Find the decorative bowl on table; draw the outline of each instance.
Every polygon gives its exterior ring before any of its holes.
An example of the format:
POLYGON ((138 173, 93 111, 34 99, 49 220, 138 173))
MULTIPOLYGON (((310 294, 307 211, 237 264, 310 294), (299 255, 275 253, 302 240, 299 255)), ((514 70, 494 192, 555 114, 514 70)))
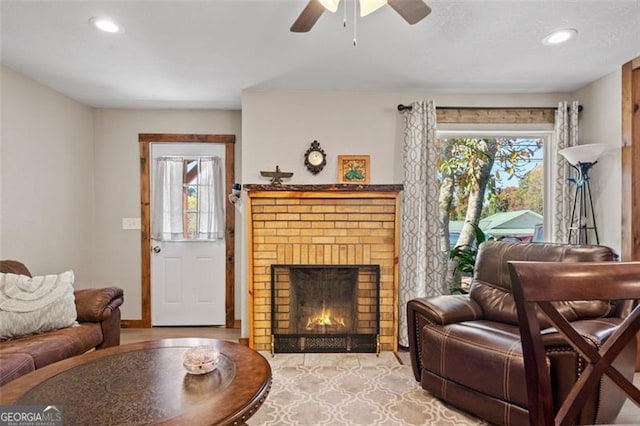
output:
POLYGON ((210 346, 198 346, 189 349, 185 352, 183 360, 183 366, 189 374, 199 375, 208 373, 216 369, 218 365, 220 354, 214 350, 214 348, 210 346))

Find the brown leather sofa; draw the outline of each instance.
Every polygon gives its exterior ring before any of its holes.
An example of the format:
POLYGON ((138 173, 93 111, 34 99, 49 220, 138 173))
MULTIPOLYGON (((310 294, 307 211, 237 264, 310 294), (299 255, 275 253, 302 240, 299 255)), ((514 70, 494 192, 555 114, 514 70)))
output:
MULTIPOLYGON (((602 246, 577 246, 536 243, 529 244, 489 241, 480 246, 469 295, 450 295, 415 299, 408 302, 408 325, 410 356, 415 377, 427 391, 453 405, 495 424, 504 425, 522 425, 529 424, 524 366, 515 303, 511 294, 511 285, 507 262, 511 260, 551 261, 558 262, 613 261, 616 255, 610 249, 602 246)), ((628 303, 596 301, 564 303, 563 314, 570 313, 573 324, 592 339, 594 345, 600 345, 611 333, 612 327, 619 322, 618 316, 629 307, 628 303)), ((552 329, 544 329, 543 333, 556 405, 565 398, 569 386, 577 380, 583 366, 579 355, 552 329)), ((581 413, 580 424, 610 423, 617 415, 625 398, 612 390, 612 385, 602 382, 581 413)), ((635 367, 636 348, 635 341, 625 349, 616 362, 616 366, 628 377, 632 377, 635 367)), ((541 316, 543 327, 548 327, 548 321, 541 316)))
MULTIPOLYGON (((119 307, 123 302, 123 290, 116 287, 76 290, 74 294, 77 313, 77 321, 80 325, 9 340, 0 341, 0 386, 25 374, 50 364, 88 351, 92 349, 100 349, 120 344, 120 311, 119 307)), ((24 264, 10 260, 2 260, 0 264, 0 272, 32 276, 24 264)))

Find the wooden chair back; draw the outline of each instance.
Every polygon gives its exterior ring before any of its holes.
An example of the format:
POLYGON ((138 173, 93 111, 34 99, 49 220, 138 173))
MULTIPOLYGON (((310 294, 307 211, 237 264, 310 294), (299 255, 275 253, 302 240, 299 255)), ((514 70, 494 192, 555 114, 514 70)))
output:
POLYGON ((640 262, 567 263, 563 262, 514 262, 509 262, 513 295, 516 302, 526 374, 530 424, 538 426, 545 425, 571 425, 589 396, 605 374, 640 407, 640 391, 611 364, 616 357, 635 336, 640 328, 640 305, 636 305, 599 350, 585 340, 557 310, 552 302, 582 300, 640 300, 640 262), (535 310, 540 309, 549 319, 554 326, 585 359, 585 369, 555 414, 554 410, 553 397, 539 322, 535 310))

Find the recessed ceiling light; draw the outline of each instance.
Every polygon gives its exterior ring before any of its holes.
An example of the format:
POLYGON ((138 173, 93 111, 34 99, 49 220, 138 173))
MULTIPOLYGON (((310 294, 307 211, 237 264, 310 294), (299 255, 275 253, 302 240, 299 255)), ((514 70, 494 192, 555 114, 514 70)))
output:
POLYGON ((123 28, 113 21, 105 18, 92 17, 89 21, 92 25, 102 31, 110 33, 119 33, 123 32, 123 28))
POLYGON ((571 28, 569 29, 564 29, 556 31, 550 34, 543 39, 543 44, 548 45, 555 45, 563 43, 567 41, 576 36, 577 36, 578 32, 576 29, 571 28))

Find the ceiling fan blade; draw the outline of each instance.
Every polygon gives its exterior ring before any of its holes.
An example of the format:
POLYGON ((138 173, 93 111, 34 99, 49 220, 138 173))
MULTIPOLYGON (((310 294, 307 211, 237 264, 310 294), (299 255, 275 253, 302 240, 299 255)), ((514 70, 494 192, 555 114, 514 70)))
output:
POLYGON ((420 21, 431 13, 431 8, 421 0, 387 0, 388 4, 407 22, 412 25, 420 21))
POLYGON ((299 16, 293 24, 290 29, 291 32, 308 32, 314 25, 325 10, 324 6, 317 0, 310 0, 299 16))

